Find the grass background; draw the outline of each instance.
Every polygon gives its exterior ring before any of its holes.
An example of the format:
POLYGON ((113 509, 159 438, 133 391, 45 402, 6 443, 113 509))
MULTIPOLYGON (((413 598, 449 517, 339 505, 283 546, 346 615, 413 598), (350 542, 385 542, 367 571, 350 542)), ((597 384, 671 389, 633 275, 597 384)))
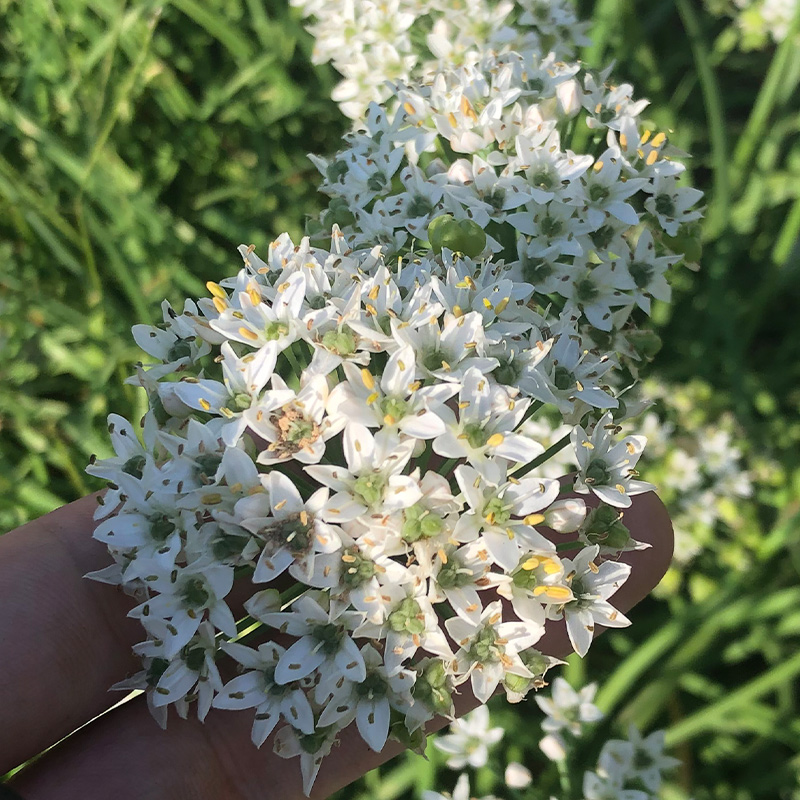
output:
MULTIPOLYGON (((328 96, 337 76, 309 64, 310 43, 295 13, 277 0, 172 0, 168 2, 92 0, 0 0, 0 420, 0 532, 98 488, 82 471, 91 453, 108 454, 104 417, 111 410, 137 418, 144 399, 122 382, 139 356, 128 331, 133 323, 158 320, 160 300, 204 294, 203 283, 239 269, 238 243, 265 245, 284 229, 297 236, 321 206, 307 152, 333 152, 347 125, 328 96)), ((611 717, 584 746, 589 753, 607 733, 632 720, 644 728, 669 727, 668 740, 685 764, 664 796, 702 800, 800 799, 800 722, 796 689, 800 672, 800 413, 800 141, 800 48, 795 34, 780 46, 742 53, 729 23, 692 0, 581 2, 583 16, 594 20, 586 61, 596 66, 616 61, 615 74, 653 102, 645 115, 689 153, 692 182, 707 193, 702 270, 678 274, 673 307, 660 309, 656 322, 666 343, 652 371, 668 382, 705 381, 704 414, 736 413, 750 454, 778 464, 748 505, 731 511, 746 524, 719 533, 721 545, 695 560, 688 579, 673 591, 638 607, 632 629, 602 639, 584 662, 572 662, 566 675, 579 684, 586 674, 601 683, 600 704, 611 717)), ((434 784, 450 789, 437 754, 428 763, 409 755, 372 774, 342 797, 394 799, 434 784)), ((475 792, 498 791, 503 760, 536 753, 538 708, 532 703, 495 712, 508 731, 493 766, 477 774, 475 792)))

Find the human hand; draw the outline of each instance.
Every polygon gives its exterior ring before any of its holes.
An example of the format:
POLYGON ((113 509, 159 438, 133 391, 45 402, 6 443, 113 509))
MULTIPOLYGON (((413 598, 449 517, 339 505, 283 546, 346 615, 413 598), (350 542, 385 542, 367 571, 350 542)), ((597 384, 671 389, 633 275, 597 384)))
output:
MULTIPOLYGON (((267 797, 295 800, 303 797, 299 766, 275 756, 268 744, 259 751, 250 743, 250 717, 212 709, 209 725, 172 718, 167 731, 158 730, 141 697, 105 713, 116 700, 107 688, 141 666, 130 647, 143 637, 140 623, 125 616, 135 602, 120 591, 83 579, 85 573, 104 567, 108 558, 105 547, 91 538, 95 498, 87 496, 0 538, 0 775, 84 726, 19 774, 11 784, 27 800, 262 800, 267 797)), ((630 579, 614 594, 614 605, 624 613, 647 595, 663 576, 672 554, 672 530, 665 508, 653 493, 637 496, 624 517, 634 539, 652 544, 650 549, 624 553, 620 559, 633 567, 630 579)), ((353 727, 343 732, 340 745, 323 764, 311 797, 322 799, 400 752, 402 747, 391 740, 380 754, 370 750, 353 727)), ((563 656, 572 651, 563 623, 551 623, 537 647, 548 655, 563 656)), ((457 712, 462 715, 478 703, 464 692, 457 700, 457 712)), ((447 725, 446 719, 438 719, 427 730, 447 725)))

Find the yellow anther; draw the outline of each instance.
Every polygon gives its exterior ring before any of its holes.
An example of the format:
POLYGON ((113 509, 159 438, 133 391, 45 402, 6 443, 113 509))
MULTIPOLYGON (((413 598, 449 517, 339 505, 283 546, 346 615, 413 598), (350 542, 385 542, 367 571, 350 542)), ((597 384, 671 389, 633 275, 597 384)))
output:
POLYGON ((380 287, 376 285, 370 291, 367 296, 370 300, 374 301, 379 297, 380 287))
POLYGON ((510 302, 510 298, 506 297, 501 300, 495 307, 495 313, 499 315, 504 311, 510 302))
POLYGON ((651 142, 651 146, 655 148, 661 147, 666 141, 666 136, 662 131, 654 136, 651 142))
POLYGON ((274 506, 274 510, 279 511, 286 505, 287 501, 288 500, 284 499, 280 501, 274 506))
POLYGON ((251 301, 254 306, 260 304, 261 300, 261 296, 260 292, 258 288, 254 283, 250 283, 247 288, 246 292, 251 301))
POLYGON ((218 284, 212 281, 208 281, 206 284, 206 287, 211 294, 215 297, 222 299, 227 299, 227 295, 224 289, 218 284))
POLYGON ((309 516, 306 510, 302 510, 299 515, 300 520, 302 525, 304 526, 308 525, 309 516))
POLYGON ((404 110, 410 115, 416 115, 416 110, 410 102, 406 101, 403 105, 404 110))
POLYGON ((493 308, 491 301, 487 298, 483 298, 483 303, 485 308, 492 310, 493 308))
POLYGON ((227 302, 223 299, 215 296, 212 300, 212 304, 213 304, 218 313, 222 314, 228 307, 227 302))
POLYGON ((356 558, 352 555, 346 553, 341 556, 341 560, 346 563, 352 563, 356 562, 356 558))
POLYGON ((237 330, 242 337, 251 341, 255 341, 259 338, 257 334, 248 328, 242 326, 237 330))
POLYGON ((569 600, 572 595, 571 591, 569 588, 561 586, 547 586, 543 587, 536 587, 544 589, 543 594, 550 599, 557 602, 563 602, 569 600))
POLYGON ((626 492, 625 487, 621 484, 619 483, 615 485, 615 487, 620 493, 624 495, 626 492))
POLYGON ((205 412, 209 411, 211 407, 209 402, 205 399, 200 397, 199 402, 199 403, 205 412))
POLYGON ((537 568, 540 564, 540 560, 535 557, 531 557, 525 561, 522 565, 522 569, 527 571, 531 571, 537 568))
POLYGON ((645 144, 650 138, 652 134, 652 133, 649 129, 644 131, 643 135, 641 136, 640 141, 641 144, 645 144))
POLYGON ((379 396, 378 392, 372 392, 366 399, 366 403, 369 405, 373 404, 378 398, 379 396))
POLYGON ((449 123, 450 121, 451 126, 455 128, 458 127, 457 119, 453 113, 454 112, 449 112, 448 117, 449 123))
POLYGON ((593 166, 593 170, 598 173, 603 169, 604 163, 602 160, 598 160, 593 166))
POLYGON ((636 449, 632 442, 627 442, 626 444, 626 448, 629 454, 633 455, 634 454, 635 454, 636 449))
POLYGON ((464 313, 463 309, 458 305, 454 305, 453 310, 453 315, 457 318, 463 317, 464 313))
POLYGON ((658 153, 656 150, 652 150, 648 155, 645 162, 648 167, 655 163, 658 158, 658 153))
POLYGON ((545 573, 549 575, 556 574, 562 570, 561 566, 553 560, 548 558, 543 560, 543 566, 545 573))
POLYGON ((487 446, 492 447, 497 447, 501 445, 505 439, 504 435, 499 433, 494 433, 487 441, 487 446))
POLYGON ((628 145, 627 141, 627 137, 624 133, 620 133, 619 139, 621 147, 626 150, 628 145))
POLYGON ((374 378, 370 372, 367 368, 362 368, 361 373, 362 381, 365 387, 370 390, 373 390, 375 386, 374 378))
POLYGON ((390 414, 386 414, 383 419, 384 424, 388 425, 392 425, 396 424, 397 420, 395 417, 390 414))
POLYGON ((537 513, 533 513, 524 517, 523 521, 525 525, 534 526, 543 523, 545 520, 545 516, 541 514, 537 513))
POLYGON ((438 551, 438 555, 443 564, 447 564, 448 559, 446 553, 444 549, 440 548, 438 551))

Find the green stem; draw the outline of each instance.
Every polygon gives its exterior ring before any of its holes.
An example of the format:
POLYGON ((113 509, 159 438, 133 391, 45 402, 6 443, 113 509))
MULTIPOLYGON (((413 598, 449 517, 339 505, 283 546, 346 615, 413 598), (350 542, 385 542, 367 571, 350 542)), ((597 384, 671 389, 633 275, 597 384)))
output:
POLYGON ((565 448, 570 442, 571 433, 566 435, 546 450, 541 455, 524 465, 513 473, 513 477, 519 477, 524 475, 544 463, 553 456, 565 448))
POLYGON ((709 57, 710 48, 704 40, 696 11, 689 0, 676 0, 676 6, 690 43, 703 96, 711 147, 714 178, 713 203, 707 218, 707 236, 715 239, 728 224, 730 214, 731 194, 727 138, 726 133, 727 128, 724 114, 720 87, 709 57))

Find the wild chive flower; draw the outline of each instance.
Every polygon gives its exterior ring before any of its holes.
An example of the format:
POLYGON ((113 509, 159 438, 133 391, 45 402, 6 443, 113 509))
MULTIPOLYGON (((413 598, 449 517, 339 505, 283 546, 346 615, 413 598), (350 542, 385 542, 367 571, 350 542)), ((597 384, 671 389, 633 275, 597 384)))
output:
MULTIPOLYGON (((140 365, 130 381, 144 388, 150 398, 140 443, 127 420, 108 417, 116 457, 90 465, 89 472, 109 481, 94 536, 108 545, 115 564, 90 576, 135 594, 146 639, 135 648, 145 667, 125 685, 146 690, 150 707, 161 725, 171 704, 184 717, 195 704, 201 720, 211 707, 255 711, 252 739, 259 746, 274 732, 274 748, 281 757, 299 756, 306 793, 342 728, 353 723, 370 748, 382 749, 388 737, 416 736, 435 714, 453 715, 452 694, 467 680, 482 703, 501 685, 512 703, 541 685, 554 660, 534 649, 549 620, 565 618, 574 649, 585 655, 596 624, 629 624, 607 601, 629 573, 612 558, 632 545, 618 516, 633 494, 651 489, 635 472, 645 437, 614 438, 628 411, 620 395, 622 365, 634 374, 656 346, 640 328, 652 299, 669 300, 665 274, 681 255, 670 250, 670 237, 698 218, 697 192, 676 182, 683 168, 663 135, 640 130, 632 87, 564 60, 581 41, 583 27, 561 2, 455 8, 435 0, 421 6, 398 0, 367 9, 320 41, 319 59, 345 48, 359 65, 337 92, 352 112, 362 108, 362 80, 376 99, 386 99, 384 78, 395 78, 387 105, 372 104, 337 156, 317 160, 330 206, 299 244, 282 234, 261 254, 242 244, 243 267, 236 275, 206 284, 211 296, 186 303, 180 315, 165 303, 163 325, 136 327, 134 335, 154 364, 140 365), (424 8, 435 12, 428 44, 436 58, 457 58, 458 65, 424 66, 428 76, 416 81, 406 33, 424 8), (565 447, 571 440, 579 466, 575 489, 596 495, 604 505, 590 512, 581 500, 561 497, 565 447), (565 560, 539 528, 578 533, 577 556, 565 560), (227 601, 235 582, 254 586, 239 624, 227 601), (230 655, 245 671, 224 686, 215 663, 230 655), (380 34, 367 53, 357 41, 370 29, 380 34), (294 638, 283 647, 266 642, 275 632, 294 638), (480 17, 490 25, 488 38, 471 24, 480 17), (390 73, 368 66, 375 57, 390 73)), ((354 7, 308 1, 307 13, 347 16, 354 7)))

